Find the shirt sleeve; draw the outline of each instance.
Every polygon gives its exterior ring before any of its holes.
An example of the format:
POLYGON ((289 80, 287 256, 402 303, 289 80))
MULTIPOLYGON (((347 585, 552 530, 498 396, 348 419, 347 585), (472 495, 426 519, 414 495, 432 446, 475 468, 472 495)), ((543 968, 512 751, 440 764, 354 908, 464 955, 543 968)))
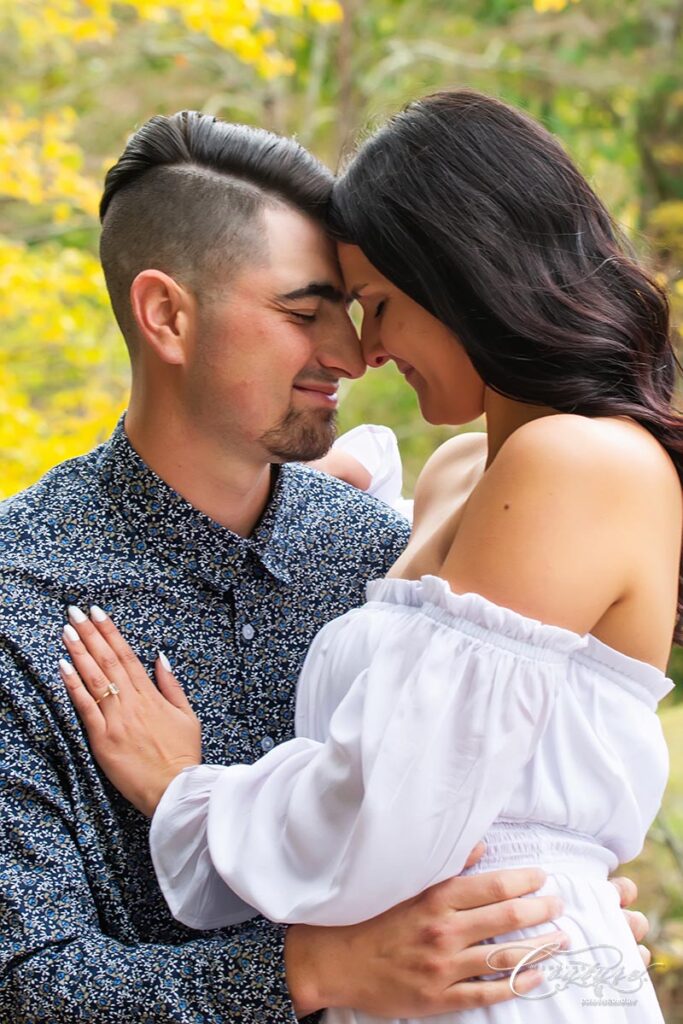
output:
POLYGON ((339 436, 332 447, 348 452, 362 464, 371 476, 371 480, 367 493, 385 502, 406 518, 412 521, 413 501, 402 497, 403 479, 403 470, 400 452, 396 435, 389 427, 371 424, 363 424, 339 436))
MULTIPOLYGON (((559 686, 566 677, 566 652, 518 643, 491 644, 477 638, 477 624, 439 622, 415 610, 408 627, 379 637, 365 669, 358 674, 330 720, 325 741, 300 737, 282 744, 254 764, 227 767, 201 766, 187 770, 170 785, 155 814, 151 835, 152 855, 159 882, 172 914, 192 927, 229 915, 231 896, 220 883, 275 922, 345 925, 367 919, 461 870, 468 854, 502 810, 548 723, 559 686)), ((319 650, 328 642, 323 636, 313 644, 304 672, 320 664, 319 650)), ((345 630, 346 642, 354 643, 354 629, 345 630)))
POLYGON ((105 933, 80 851, 89 844, 106 841, 106 834, 95 836, 90 825, 75 818, 69 793, 80 783, 66 752, 61 764, 53 755, 60 742, 47 704, 41 728, 25 714, 26 701, 36 698, 31 678, 0 645, 0 978, 0 1020, 23 1024, 53 1021, 65 1024, 87 1020, 95 1024, 196 1024, 197 1020, 292 1023, 296 1020, 285 981, 283 950, 285 929, 259 918, 212 936, 195 936, 179 944, 141 943, 131 934, 115 938, 105 933))

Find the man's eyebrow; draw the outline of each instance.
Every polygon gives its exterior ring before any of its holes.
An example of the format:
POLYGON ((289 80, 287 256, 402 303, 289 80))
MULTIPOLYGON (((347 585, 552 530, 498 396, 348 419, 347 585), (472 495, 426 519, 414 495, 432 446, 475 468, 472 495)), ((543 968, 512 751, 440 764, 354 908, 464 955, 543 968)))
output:
POLYGON ((312 297, 317 297, 333 303, 342 303, 347 301, 347 298, 341 290, 328 282, 316 282, 314 281, 303 287, 284 294, 277 295, 277 298, 282 301, 290 301, 312 297))

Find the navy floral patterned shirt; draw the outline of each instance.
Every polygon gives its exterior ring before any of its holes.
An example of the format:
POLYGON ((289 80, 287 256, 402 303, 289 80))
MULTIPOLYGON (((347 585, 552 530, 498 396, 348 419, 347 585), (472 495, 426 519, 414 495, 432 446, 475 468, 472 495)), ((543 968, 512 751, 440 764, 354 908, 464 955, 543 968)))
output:
POLYGON ((280 467, 269 505, 250 539, 240 538, 193 508, 149 469, 129 444, 121 421, 109 442, 84 457, 59 465, 33 487, 0 506, 0 1022, 143 1024, 294 1021, 283 965, 283 928, 259 918, 237 927, 206 933, 189 931, 172 919, 157 886, 148 851, 148 821, 115 792, 97 768, 57 671, 67 606, 101 604, 113 617, 150 671, 159 648, 167 653, 203 725, 204 759, 216 763, 249 762, 293 734, 295 682, 313 636, 325 622, 362 602, 366 580, 383 575, 408 541, 408 524, 384 504, 340 482, 297 464, 280 467))

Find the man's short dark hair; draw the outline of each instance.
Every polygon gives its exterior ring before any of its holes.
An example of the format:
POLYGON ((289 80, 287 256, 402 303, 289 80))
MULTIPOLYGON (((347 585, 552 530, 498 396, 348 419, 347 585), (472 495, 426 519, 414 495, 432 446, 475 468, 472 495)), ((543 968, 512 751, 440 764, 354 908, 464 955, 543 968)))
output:
POLYGON ((133 134, 117 163, 108 171, 99 210, 102 227, 100 255, 113 310, 130 349, 134 347, 136 332, 129 300, 130 285, 139 272, 153 267, 170 275, 199 295, 203 287, 210 288, 220 272, 222 281, 247 263, 264 257, 263 212, 269 206, 285 204, 322 222, 333 183, 332 173, 295 140, 241 124, 228 123, 194 111, 182 111, 170 116, 154 116, 133 134))

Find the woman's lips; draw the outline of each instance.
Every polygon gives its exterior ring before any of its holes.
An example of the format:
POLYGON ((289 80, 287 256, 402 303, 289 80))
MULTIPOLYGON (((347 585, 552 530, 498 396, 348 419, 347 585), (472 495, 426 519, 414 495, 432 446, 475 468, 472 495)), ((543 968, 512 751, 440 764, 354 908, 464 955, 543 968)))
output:
POLYGON ((397 362, 397 366, 399 370, 404 377, 406 381, 410 383, 415 373, 414 367, 409 364, 404 363, 399 365, 397 362))
POLYGON ((394 361, 399 372, 407 378, 409 374, 413 371, 412 365, 400 360, 394 358, 394 361))

